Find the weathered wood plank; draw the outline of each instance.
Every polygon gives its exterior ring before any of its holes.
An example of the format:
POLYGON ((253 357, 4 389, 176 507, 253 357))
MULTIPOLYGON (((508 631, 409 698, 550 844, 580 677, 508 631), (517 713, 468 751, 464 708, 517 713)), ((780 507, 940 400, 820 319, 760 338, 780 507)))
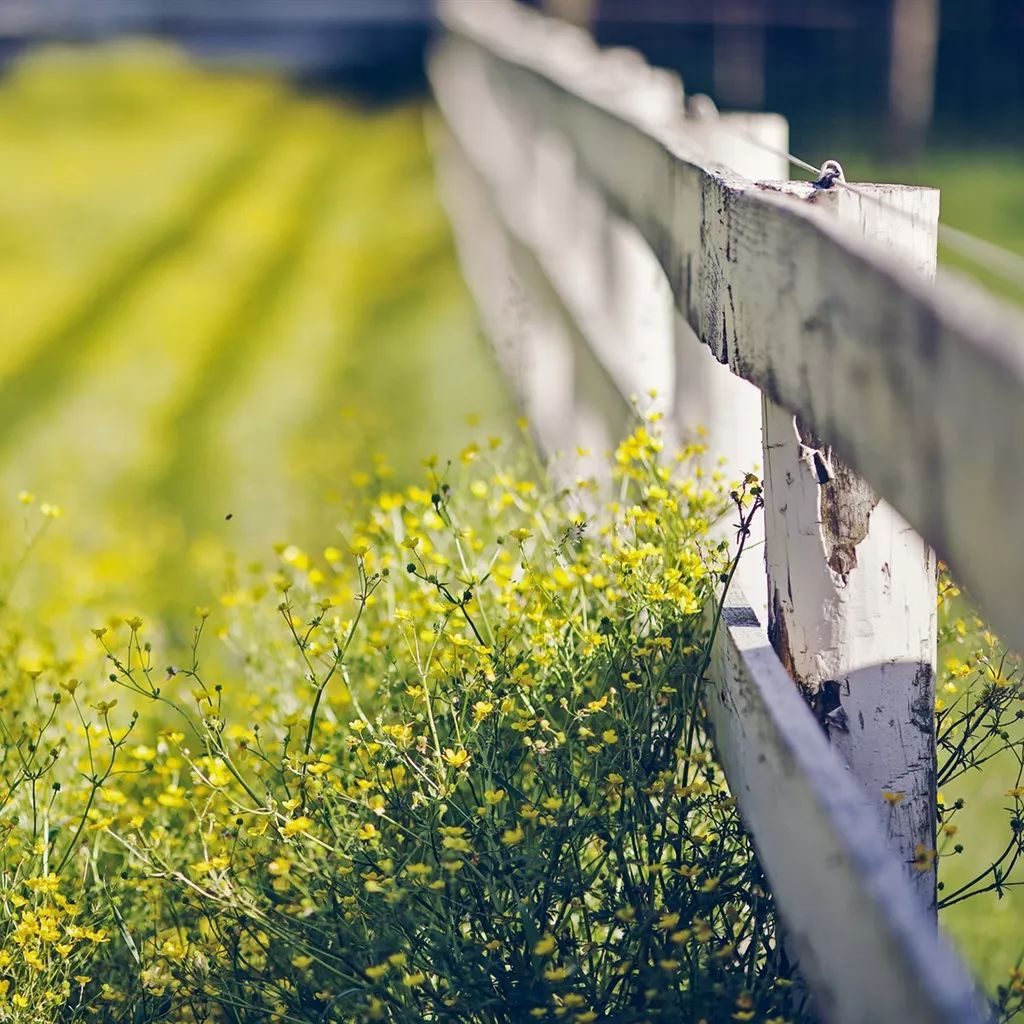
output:
MULTIPOLYGON (((710 700, 723 761, 759 848, 820 1011, 833 1020, 980 1020, 984 1014, 964 971, 941 943, 904 882, 899 863, 887 854, 876 814, 826 742, 767 643, 763 622, 749 608, 734 616, 717 653, 720 683, 710 700), (786 778, 763 768, 768 763, 784 765, 786 778), (763 675, 743 675, 753 665, 763 675)), ((611 218, 591 193, 590 182, 601 184, 601 199, 627 219, 634 214, 591 169, 575 139, 567 148, 564 126, 523 98, 520 81, 483 48, 456 41, 446 45, 433 76, 440 103, 476 170, 455 189, 461 206, 471 179, 479 197, 489 198, 491 223, 532 267, 534 297, 550 288, 567 324, 583 320, 587 330, 568 329, 579 344, 608 351, 601 320, 586 311, 605 302, 614 322, 615 288, 626 275, 618 264, 603 275, 587 257, 607 243, 611 218), (476 81, 448 73, 472 65, 476 81), (569 239, 587 251, 573 254, 569 239)), ((644 139, 666 127, 665 111, 626 89, 632 98, 626 119, 645 121, 644 139)), ((686 141, 704 164, 730 159, 714 152, 715 131, 697 126, 686 141)), ((580 41, 569 47, 582 68, 593 58, 593 48, 580 41)), ((676 196, 671 170, 663 182, 657 167, 647 182, 676 196)), ((603 418, 603 410, 588 409, 574 398, 572 419, 603 418)), ((663 229, 654 210, 642 233, 650 245, 663 229)), ((698 228, 708 220, 713 234, 722 227, 699 206, 689 224, 698 228)), ((612 351, 607 368, 620 384, 629 377, 612 351)), ((479 208, 458 233, 472 237, 479 208)), ((688 367, 689 355, 677 346, 678 369, 688 367)), ((668 205, 670 227, 680 224, 677 207, 668 205)), ((661 266, 671 274, 670 249, 661 252, 661 266)), ((695 250, 718 243, 701 238, 695 250)), ((629 61, 616 68, 628 77, 629 61)), ((700 321, 691 314, 687 318, 700 331, 700 321)))
POLYGON ((667 412, 673 391, 674 301, 665 274, 637 230, 609 210, 603 195, 579 175, 572 149, 552 132, 533 134, 532 127, 496 103, 480 61, 463 51, 450 61, 442 51, 431 60, 428 68, 448 123, 458 137, 460 147, 481 176, 496 213, 513 236, 532 253, 591 350, 626 400, 657 389, 662 410, 667 412))
POLYGON ((986 1012, 967 973, 925 915, 886 844, 876 816, 866 804, 859 786, 841 765, 766 638, 765 629, 737 587, 726 598, 707 701, 719 755, 787 926, 787 938, 813 991, 816 1011, 835 1024, 897 1021, 901 1024, 965 1024, 986 1019, 986 1012))
POLYGON ((522 403, 537 442, 556 477, 568 481, 607 472, 605 451, 629 431, 633 415, 625 396, 595 356, 534 253, 507 227, 485 182, 455 138, 442 124, 433 124, 430 134, 442 199, 453 226, 460 263, 503 371, 522 403), (588 453, 581 456, 578 445, 588 453))
POLYGON ((809 187, 797 198, 711 166, 701 128, 667 116, 641 116, 627 108, 629 66, 577 46, 573 61, 565 61, 535 16, 500 2, 482 5, 451 0, 442 6, 443 21, 464 48, 474 49, 502 103, 541 131, 556 131, 571 142, 578 163, 615 209, 638 227, 664 268, 680 311, 717 358, 781 405, 800 414, 807 429, 825 440, 935 547, 1009 640, 1024 649, 1024 599, 1014 559, 1007 557, 1024 499, 1024 319, 960 280, 945 280, 935 289, 897 259, 815 209, 822 193, 809 187))
MULTIPOLYGON (((765 627, 737 591, 728 600, 713 676, 720 681, 708 696, 720 754, 745 817, 756 837, 763 864, 782 907, 800 962, 828 1019, 838 1021, 967 1022, 984 1018, 969 979, 935 932, 901 878, 900 866, 887 852, 877 817, 826 741, 768 642, 765 627)), ((511 375, 534 400, 544 395, 541 350, 524 358, 520 347, 528 334, 555 356, 552 392, 548 415, 535 411, 545 448, 564 447, 564 432, 579 429, 568 419, 602 417, 616 404, 612 392, 587 403, 579 386, 567 387, 560 353, 587 347, 538 260, 504 222, 487 181, 451 138, 439 148, 442 183, 468 276, 500 354, 510 362, 511 375)))
MULTIPOLYGON (((892 507, 803 426, 801 418, 764 399, 765 522, 769 604, 768 631, 776 652, 815 708, 833 746, 862 787, 924 908, 935 909, 936 750, 934 720, 936 637, 936 566, 933 552, 892 507)), ((860 193, 833 190, 821 196, 818 205, 860 232, 902 253, 927 276, 934 276, 937 241, 938 197, 934 190, 906 187, 885 192, 899 207, 872 201, 872 186, 860 193)))
MULTIPOLYGON (((479 55, 466 48, 441 46, 428 68, 449 126, 460 137, 459 145, 473 166, 507 232, 531 253, 584 341, 624 399, 653 405, 667 414, 666 424, 673 439, 694 437, 699 427, 711 455, 708 461, 735 479, 761 464, 761 397, 756 388, 721 365, 677 312, 666 275, 637 230, 608 208, 605 199, 578 170, 572 150, 552 132, 537 133, 521 111, 498 104, 479 55), (658 391, 652 403, 649 389, 658 391)), ((708 131, 716 156, 732 165, 778 173, 780 162, 741 137, 708 131)), ((786 121, 777 115, 724 115, 722 120, 775 145, 786 145, 786 121)), ((629 97, 632 110, 658 113, 664 106, 664 92, 657 86, 647 93, 634 90, 629 97)), ((760 543, 764 535, 760 518, 755 526, 757 552, 742 568, 761 574, 762 584, 747 589, 766 596, 760 543)), ((465 201, 452 194, 452 217, 466 221, 465 201)), ((614 418, 621 424, 621 408, 614 409, 614 418)), ((467 273, 478 273, 475 261, 467 273)))
MULTIPOLYGON (((683 318, 678 316, 676 359, 676 397, 674 417, 677 422, 702 425, 707 429, 706 442, 713 457, 721 459, 731 480, 750 472, 763 473, 762 422, 762 396, 755 386, 730 372, 728 367, 717 361, 707 346, 703 345, 683 318)), ((785 160, 776 154, 788 150, 788 125, 784 118, 771 114, 719 114, 705 96, 702 103, 691 102, 689 107, 703 110, 702 118, 708 121, 708 156, 717 163, 750 178, 777 179, 785 176, 788 169, 785 160), (753 144, 750 139, 763 143, 768 149, 753 144)), ((755 517, 746 545, 748 553, 737 570, 743 589, 762 623, 768 621, 768 591, 765 560, 765 518, 755 517)), ((729 531, 731 541, 736 532, 729 531)))

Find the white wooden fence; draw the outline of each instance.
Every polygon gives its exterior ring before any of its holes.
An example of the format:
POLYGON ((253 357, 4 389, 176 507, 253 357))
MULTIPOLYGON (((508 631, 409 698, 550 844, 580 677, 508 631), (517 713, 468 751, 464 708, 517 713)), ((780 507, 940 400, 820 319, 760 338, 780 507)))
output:
POLYGON ((939 195, 928 188, 873 185, 824 189, 786 180, 787 125, 776 115, 724 115, 684 99, 681 82, 627 51, 599 51, 586 34, 505 0, 445 0, 430 75, 442 117, 435 136, 442 184, 467 277, 502 365, 547 449, 609 448, 629 422, 628 396, 657 388, 670 424, 707 426, 710 445, 735 472, 764 465, 764 560, 751 557, 729 598, 708 701, 720 756, 786 922, 788 939, 819 1015, 837 1022, 965 1022, 985 1019, 985 1004, 935 926, 934 545, 1012 643, 1024 647, 1024 593, 1013 555, 1024 496, 1024 322, 959 281, 934 282, 939 195))

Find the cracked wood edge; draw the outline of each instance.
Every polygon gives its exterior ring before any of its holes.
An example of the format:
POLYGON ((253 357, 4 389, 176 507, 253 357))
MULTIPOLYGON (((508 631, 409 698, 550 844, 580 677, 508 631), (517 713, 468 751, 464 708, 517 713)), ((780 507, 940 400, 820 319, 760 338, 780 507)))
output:
MULTIPOLYGON (((766 629, 735 584, 726 600, 707 702, 719 754, 769 880, 778 899, 804 971, 827 1018, 840 1024, 895 1020, 912 1024, 965 1024, 986 1019, 971 980, 903 883, 898 864, 886 850, 877 817, 868 809, 854 781, 842 767, 767 640, 766 629)), ((498 211, 487 185, 452 135, 443 130, 433 137, 446 206, 452 212, 461 258, 506 372, 526 393, 537 385, 539 352, 521 349, 526 338, 538 330, 544 349, 585 345, 532 252, 517 241, 498 211)), ((548 414, 537 417, 547 450, 562 446, 567 414, 581 397, 565 384, 571 375, 559 370, 548 414)), ((620 398, 608 381, 602 404, 620 398)))
MULTIPOLYGON (((923 908, 936 913, 936 746, 934 726, 936 639, 936 564, 932 550, 902 517, 790 412, 764 398, 765 523, 768 582, 768 634, 780 658, 809 701, 835 749, 859 783, 923 908)), ((817 206, 855 231, 897 251, 924 276, 934 276, 939 205, 933 189, 900 188, 897 197, 902 206, 893 210, 855 192, 832 190, 817 197, 817 206)))
MULTIPOLYGON (((766 184, 758 185, 712 164, 704 129, 667 114, 629 110, 630 76, 647 83, 647 72, 634 61, 606 58, 579 42, 564 48, 544 19, 499 0, 487 5, 447 0, 440 12, 454 45, 475 49, 501 102, 538 131, 558 132, 571 142, 579 166, 615 209, 639 229, 665 270, 679 311, 718 359, 783 407, 799 414, 807 429, 824 439, 936 549, 1010 642, 1024 649, 1024 599, 1015 558, 1009 557, 1024 496, 1024 317, 965 282, 941 276, 933 288, 911 267, 815 208, 814 191, 805 186, 801 198, 766 184)), ((901 186, 870 186, 878 198, 899 202, 901 186)))

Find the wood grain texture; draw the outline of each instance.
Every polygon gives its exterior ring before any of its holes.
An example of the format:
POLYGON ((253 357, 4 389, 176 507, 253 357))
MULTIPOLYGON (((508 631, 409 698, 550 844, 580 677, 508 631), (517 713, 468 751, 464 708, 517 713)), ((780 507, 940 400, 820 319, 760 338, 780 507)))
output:
MULTIPOLYGON (((705 428, 707 445, 714 458, 721 459, 732 480, 752 471, 763 476, 764 464, 762 441, 762 396, 755 386, 732 373, 701 343, 688 323, 680 315, 677 332, 675 421, 690 425, 699 424, 705 428)), ((714 162, 751 178, 776 179, 784 177, 788 169, 785 159, 777 155, 788 150, 788 125, 784 118, 773 114, 719 114, 708 103, 691 105, 708 111, 703 116, 712 120, 708 127, 708 155, 714 162), (765 144, 765 149, 754 144, 751 140, 765 144)), ((762 623, 768 622, 768 589, 765 560, 765 518, 759 515, 753 522, 747 543, 748 553, 737 569, 743 589, 762 623)), ((735 543, 735 530, 727 530, 729 541, 735 543)))
POLYGON ((965 1024, 986 1019, 986 1012, 963 966, 931 925, 886 846, 877 818, 863 800, 862 791, 838 760, 766 638, 764 628, 737 587, 724 603, 723 628, 716 646, 708 704, 718 753, 787 925, 787 941, 796 951, 803 974, 810 984, 818 1014, 837 1024, 876 1022, 908 1024, 965 1024))
MULTIPOLYGON (((816 209, 822 193, 807 186, 798 194, 751 182, 717 166, 709 157, 708 128, 662 110, 631 111, 623 79, 633 70, 646 89, 647 73, 620 59, 609 61, 579 41, 566 47, 528 12, 503 3, 480 5, 449 0, 441 9, 455 45, 475 50, 498 101, 536 131, 558 132, 571 146, 580 170, 601 190, 611 207, 637 227, 665 270, 678 310, 716 357, 783 407, 800 414, 807 429, 825 441, 935 547, 1010 642, 1024 649, 1024 599, 1012 550, 1024 489, 1024 318, 957 278, 933 287, 910 265, 816 209)), ((875 186, 875 195, 899 204, 900 186, 875 186)))
MULTIPOLYGON (((915 531, 823 442, 806 430, 801 419, 765 398, 764 407, 766 556, 769 594, 768 629, 774 647, 812 706, 837 752, 859 783, 869 804, 881 818, 887 836, 924 908, 935 910, 936 751, 934 721, 936 638, 936 567, 933 552, 915 531)), ((858 232, 902 254, 928 278, 934 276, 939 205, 933 189, 900 188, 898 208, 874 201, 872 189, 856 193, 834 189, 818 197, 818 206, 858 232)))
MULTIPOLYGON (((664 339, 665 288, 676 309, 674 415, 683 416, 690 402, 680 375, 692 373, 695 334, 714 358, 801 417, 842 454, 880 451, 874 477, 885 479, 905 441, 886 430, 884 416, 899 405, 891 366, 912 366, 919 356, 902 350, 903 326, 917 324, 934 299, 913 277, 927 266, 905 267, 878 248, 870 207, 859 208, 851 193, 829 194, 781 183, 755 186, 719 165, 744 160, 749 173, 771 176, 762 151, 727 153, 719 123, 684 121, 670 109, 671 85, 625 54, 606 60, 584 36, 544 24, 498 0, 481 22, 479 4, 447 3, 442 12, 452 30, 430 64, 435 93, 460 150, 461 176, 448 194, 468 274, 480 301, 502 314, 518 295, 557 311, 568 349, 543 329, 533 363, 540 367, 543 351, 593 350, 621 396, 634 387, 649 335, 664 339), (635 237, 642 238, 662 269, 653 276, 635 237), (470 240, 482 222, 493 245, 470 240), (657 314, 653 322, 637 300, 641 291, 657 314), (855 225, 850 238, 830 218, 855 225), (512 261, 493 260, 493 251, 517 254, 512 261)), ((812 717, 767 639, 765 620, 734 595, 716 654, 716 685, 709 698, 720 756, 756 842, 821 1013, 834 1021, 975 1021, 985 1012, 965 971, 938 936, 885 843, 879 817, 812 717)), ((607 419, 608 398, 581 401, 579 359, 574 356, 571 388, 560 356, 555 388, 541 370, 523 383, 524 393, 558 391, 551 437, 607 419)), ((922 223, 935 220, 927 191, 882 188, 886 202, 917 206, 922 223)), ((756 414, 744 418, 742 444, 750 445, 756 414)), ((889 514, 889 535, 901 536, 902 522, 889 514)), ((821 546, 820 514, 813 526, 821 546)))

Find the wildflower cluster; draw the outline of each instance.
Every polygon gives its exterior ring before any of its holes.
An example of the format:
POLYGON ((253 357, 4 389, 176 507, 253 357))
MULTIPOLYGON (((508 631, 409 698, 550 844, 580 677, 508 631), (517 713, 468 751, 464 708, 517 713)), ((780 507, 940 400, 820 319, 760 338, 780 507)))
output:
POLYGON ((708 665, 709 616, 730 567, 724 530, 756 513, 760 491, 751 477, 730 501, 721 482, 690 466, 698 448, 667 462, 656 434, 644 425, 621 445, 615 463, 617 501, 604 511, 588 485, 566 491, 496 465, 498 442, 466 448, 458 468, 427 461, 425 485, 389 491, 385 472, 370 482, 362 511, 320 555, 281 545, 274 566, 232 579, 217 612, 199 608, 189 656, 178 666, 158 661, 140 618, 107 622, 90 637, 106 668, 80 684, 56 658, 25 675, 33 712, 3 719, 10 731, 8 876, 7 992, 0 994, 0 1019, 44 1019, 49 1015, 185 1020, 543 1020, 772 1019, 788 1012, 789 984, 779 964, 772 904, 701 725, 700 687, 708 665), (212 630, 228 655, 204 654, 212 630))
MULTIPOLYGON (((737 529, 740 545, 762 499, 753 476, 734 489, 701 468, 697 446, 668 459, 650 422, 620 445, 613 464, 615 501, 603 506, 591 483, 560 489, 537 472, 513 472, 498 440, 466 448, 455 467, 427 459, 423 484, 396 490, 382 462, 365 479, 361 502, 321 553, 279 544, 272 565, 230 570, 217 607, 199 608, 185 658, 159 658, 141 617, 113 617, 92 629, 85 648, 66 651, 4 610, 0 666, 9 685, 0 695, 0 900, 0 1020, 278 1021, 781 1021, 801 1018, 777 934, 775 908, 703 727, 702 693, 721 595, 735 566, 727 541, 737 529)), ((1020 757, 1019 667, 979 628, 966 624, 953 583, 945 581, 942 648, 947 664, 937 716, 943 787, 992 759, 1020 757)), ((946 905, 981 892, 1004 892, 1019 855, 1020 775, 1012 795, 1009 851, 980 877, 942 890, 946 905)), ((941 805, 941 862, 958 859, 960 797, 941 805)), ((996 994, 1004 1020, 1020 1010, 1024 993, 1019 968, 996 994)), ((25 495, 30 547, 56 516, 25 495)))
MULTIPOLYGON (((978 874, 949 893, 940 881, 940 906, 951 906, 979 893, 992 891, 1001 896, 1011 873, 1024 853, 1024 744, 1024 684, 1020 657, 1006 650, 978 617, 966 610, 957 585, 944 573, 940 583, 940 606, 945 612, 939 638, 945 672, 936 701, 937 740, 940 752, 938 786, 950 786, 991 763, 1010 776, 1007 841, 1001 856, 978 874)), ((961 796, 948 804, 940 790, 939 805, 941 852, 944 856, 959 856, 963 851, 957 819, 966 802, 961 796)))
MULTIPOLYGON (((1024 853, 1024 671, 1020 656, 1008 650, 977 615, 943 565, 939 585, 939 674, 936 704, 936 732, 938 747, 938 802, 939 908, 960 910, 966 901, 982 897, 1002 901, 1021 885, 1020 869, 1024 853)), ((1003 970, 1007 959, 1011 960, 1009 977, 996 975, 995 1004, 998 1020, 1017 1019, 1024 1011, 1024 952, 1014 958, 1014 948, 1007 949, 1005 937, 996 934, 990 937, 998 967, 1003 970)), ((1017 947, 1019 931, 1010 933, 1017 947)))

